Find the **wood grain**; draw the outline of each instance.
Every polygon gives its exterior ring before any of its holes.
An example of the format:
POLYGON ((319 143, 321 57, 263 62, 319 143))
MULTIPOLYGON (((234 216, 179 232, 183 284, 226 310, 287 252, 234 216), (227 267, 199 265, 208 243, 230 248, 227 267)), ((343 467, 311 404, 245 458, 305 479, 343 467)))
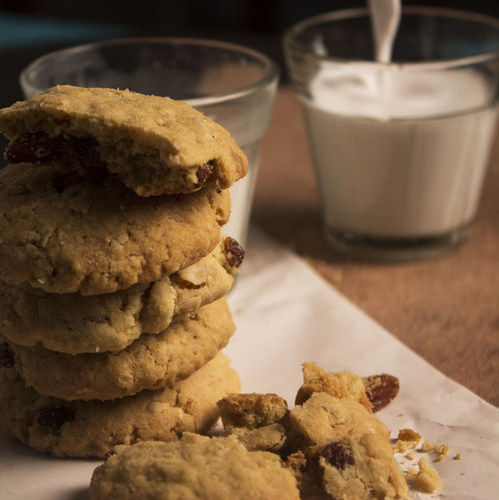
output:
POLYGON ((309 156, 302 115, 298 104, 290 89, 282 89, 278 92, 272 121, 262 147, 260 169, 252 218, 275 238, 289 246, 303 256, 335 287, 402 341, 447 375, 470 389, 491 403, 499 405, 499 153, 499 140, 496 141, 478 215, 469 241, 457 251, 442 258, 415 263, 391 264, 367 263, 346 258, 332 251, 323 237, 313 170, 309 156))

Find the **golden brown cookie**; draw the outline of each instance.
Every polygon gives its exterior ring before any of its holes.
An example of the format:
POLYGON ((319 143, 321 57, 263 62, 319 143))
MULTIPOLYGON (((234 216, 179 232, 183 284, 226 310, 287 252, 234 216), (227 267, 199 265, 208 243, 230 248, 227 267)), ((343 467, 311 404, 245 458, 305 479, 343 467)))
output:
POLYGON ((228 221, 230 209, 229 193, 207 189, 191 195, 162 197, 141 198, 108 176, 101 177, 72 172, 59 165, 44 166, 22 163, 5 167, 0 174, 0 280, 16 286, 26 282, 49 293, 80 293, 86 295, 110 293, 141 283, 148 283, 189 266, 209 253, 220 240, 220 226, 228 221))
POLYGON ((247 451, 234 437, 207 437, 189 433, 185 433, 179 441, 169 443, 147 442, 128 447, 121 447, 100 466, 94 471, 90 488, 90 496, 92 500, 141 498, 171 500, 235 500, 239 499, 250 500, 296 500, 300 498, 293 475, 283 467, 278 456, 270 453, 247 451))
POLYGON ((155 391, 144 391, 134 396, 104 402, 98 401, 77 401, 69 402, 39 395, 35 390, 26 387, 12 366, 12 359, 9 367, 8 358, 0 354, 0 404, 2 411, 0 430, 38 451, 51 453, 58 456, 81 457, 103 457, 120 444, 133 444, 141 441, 156 440, 167 441, 176 440, 183 431, 204 432, 210 428, 218 417, 216 401, 228 393, 239 390, 239 378, 229 365, 229 361, 222 353, 188 378, 169 387, 155 391))
POLYGON ((322 485, 325 492, 332 498, 340 500, 381 498, 386 499, 409 499, 409 489, 404 477, 394 458, 392 448, 388 440, 376 434, 368 433, 353 433, 340 440, 331 442, 322 450, 319 460, 319 466, 322 471, 322 485))
POLYGON ((300 405, 307 400, 313 392, 324 392, 338 398, 352 397, 370 411, 374 412, 378 411, 386 406, 397 396, 399 389, 399 383, 397 378, 391 375, 385 374, 374 375, 362 378, 349 372, 328 372, 323 369, 314 363, 304 363, 302 367, 303 377, 304 381, 296 396, 295 403, 300 405))
POLYGON ((7 340, 18 345, 29 347, 39 343, 46 349, 72 354, 118 351, 124 349, 143 333, 158 333, 166 329, 176 315, 195 313, 203 306, 221 298, 231 289, 239 260, 235 261, 227 247, 227 243, 236 244, 231 238, 224 237, 211 254, 185 269, 164 277, 153 283, 141 284, 109 294, 93 296, 83 296, 79 293, 67 294, 50 294, 26 284, 19 286, 0 283, 0 331, 7 340))
POLYGON ((41 394, 68 400, 88 400, 92 399, 107 400, 132 395, 146 389, 154 390, 187 377, 214 357, 227 344, 235 329, 225 298, 203 307, 194 317, 181 317, 161 334, 144 334, 122 351, 115 353, 83 354, 75 355, 65 354, 47 350, 39 346, 23 347, 11 344, 11 348, 14 353, 16 368, 28 386, 32 386, 41 394))
POLYGON ((187 104, 164 97, 147 96, 125 90, 56 86, 25 101, 20 102, 0 111, 0 128, 11 141, 5 157, 11 162, 35 162, 50 163, 61 160, 73 168, 77 165, 90 170, 111 173, 141 196, 186 193, 194 192, 204 187, 225 189, 246 174, 248 165, 246 157, 226 130, 187 104))

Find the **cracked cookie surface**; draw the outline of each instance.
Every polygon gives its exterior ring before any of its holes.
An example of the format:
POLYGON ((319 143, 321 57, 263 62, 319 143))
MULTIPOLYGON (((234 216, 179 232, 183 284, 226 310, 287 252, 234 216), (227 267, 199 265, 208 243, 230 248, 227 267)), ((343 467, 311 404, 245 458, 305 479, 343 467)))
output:
POLYGON ((34 387, 40 394, 68 400, 88 400, 92 399, 107 400, 132 395, 146 389, 157 389, 187 377, 214 357, 227 344, 235 329, 225 297, 200 309, 194 317, 183 317, 171 324, 169 328, 160 334, 144 334, 122 351, 115 353, 105 353, 70 355, 47 350, 39 346, 25 347, 10 345, 14 355, 16 368, 28 386, 34 387))
POLYGON ((26 388, 22 380, 12 367, 0 367, 0 405, 3 409, 0 430, 38 451, 51 453, 58 456, 81 457, 103 457, 118 445, 152 440, 169 441, 178 439, 179 434, 184 431, 203 432, 210 428, 218 417, 216 401, 227 394, 239 390, 239 378, 229 365, 229 360, 220 353, 216 358, 184 380, 166 388, 155 391, 144 391, 134 396, 104 402, 98 401, 77 401, 69 402, 39 395, 34 389, 26 388))
POLYGON ((396 396, 399 388, 398 380, 393 376, 385 374, 363 378, 348 372, 328 372, 313 363, 303 363, 303 383, 296 396, 296 406, 288 411, 285 400, 274 394, 230 394, 216 404, 219 408, 226 433, 235 437, 249 450, 274 451, 285 459, 285 465, 295 475, 302 499, 366 500, 374 498, 399 499, 409 498, 409 490, 403 474, 395 461, 388 430, 372 413, 385 406, 396 396))
POLYGON ((90 496, 91 500, 102 500, 110 498, 132 499, 138 495, 142 498, 160 498, 165 500, 182 499, 194 500, 203 498, 207 500, 260 499, 276 500, 280 499, 299 500, 299 496, 295 480, 291 473, 283 467, 278 456, 267 452, 249 452, 233 437, 209 437, 186 433, 179 441, 170 443, 142 443, 129 447, 121 447, 100 466, 94 472, 91 483, 90 496))
POLYGON ((64 86, 54 87, 25 101, 18 102, 8 108, 0 110, 0 128, 11 141, 5 157, 12 163, 40 161, 46 163, 61 161, 91 170, 103 171, 114 175, 140 196, 146 196, 195 192, 203 187, 226 188, 246 174, 248 166, 247 159, 227 130, 185 103, 162 97, 143 95, 125 90, 64 86))
POLYGON ((8 166, 0 170, 0 280, 16 286, 26 282, 49 293, 79 293, 86 295, 110 293, 141 283, 148 283, 189 266, 209 253, 220 241, 220 226, 228 221, 230 210, 229 192, 206 189, 190 195, 141 198, 108 176, 87 175, 69 171, 60 165, 40 166, 22 163, 8 166))
POLYGON ((83 296, 77 293, 69 294, 50 294, 26 284, 19 286, 0 283, 0 333, 13 344, 29 347, 39 343, 46 349, 72 354, 118 351, 124 349, 143 333, 159 333, 167 328, 176 315, 195 313, 203 306, 219 299, 229 291, 234 281, 233 276, 237 271, 225 247, 226 236, 210 254, 181 272, 166 276, 151 284, 137 284, 130 288, 112 293, 95 296, 83 296))

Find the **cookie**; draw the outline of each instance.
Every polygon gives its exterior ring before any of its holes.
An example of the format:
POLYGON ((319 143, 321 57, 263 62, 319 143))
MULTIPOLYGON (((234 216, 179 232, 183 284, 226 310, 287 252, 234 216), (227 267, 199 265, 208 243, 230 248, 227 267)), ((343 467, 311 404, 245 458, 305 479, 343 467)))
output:
POLYGON ((231 394, 220 400, 217 404, 225 430, 229 434, 234 436, 250 451, 256 450, 277 452, 282 449, 286 441, 286 434, 285 419, 288 413, 287 405, 284 399, 274 394, 252 394, 231 394))
POLYGON ((284 399, 275 394, 263 394, 252 393, 248 394, 232 394, 224 398, 217 403, 225 429, 228 430, 239 427, 244 427, 248 429, 256 429, 279 421, 287 414, 287 405, 284 399))
POLYGON ((88 400, 92 399, 107 400, 132 395, 146 389, 157 389, 187 377, 211 359, 227 344, 235 329, 225 297, 200 309, 196 316, 180 318, 161 334, 144 334, 124 350, 116 353, 83 354, 73 355, 47 350, 40 346, 26 347, 11 345, 14 355, 16 368, 28 386, 31 386, 41 394, 68 400, 88 400))
POLYGON ((352 498, 365 499, 375 498, 396 499, 410 498, 408 486, 402 472, 395 461, 390 443, 379 435, 366 433, 368 434, 353 434, 340 441, 331 443, 323 450, 319 459, 319 465, 322 472, 322 483, 324 491, 332 497, 339 500, 352 498))
POLYGON ((392 449, 388 440, 376 434, 368 433, 357 433, 353 432, 339 440, 331 442, 320 450, 320 454, 315 458, 308 457, 300 451, 287 457, 286 464, 295 475, 302 498, 319 498, 341 500, 367 500, 375 498, 380 498, 393 500, 410 499, 409 489, 406 481, 394 458, 392 449))
POLYGON ((185 433, 179 441, 167 443, 150 442, 137 444, 129 447, 118 447, 116 454, 110 456, 103 465, 97 467, 93 474, 90 487, 90 500, 102 500, 112 498, 129 499, 144 498, 169 500, 188 499, 221 500, 300 499, 294 478, 290 472, 283 467, 278 456, 270 453, 262 452, 248 452, 236 439, 229 437, 207 437, 189 433, 185 433))
POLYGON ((285 464, 296 478, 301 498, 346 500, 375 498, 398 499, 408 498, 408 487, 403 475, 395 461, 388 431, 372 413, 393 399, 398 391, 398 379, 386 374, 362 378, 348 372, 328 373, 314 363, 304 363, 303 368, 304 381, 297 394, 295 409, 288 410, 285 400, 274 394, 230 394, 217 403, 226 433, 234 437, 249 450, 256 450, 276 452, 285 459, 285 464))
POLYGON ((114 174, 118 179, 141 196, 186 193, 194 192, 204 187, 225 189, 246 174, 248 166, 246 157, 226 130, 187 104, 163 97, 147 96, 124 90, 56 86, 27 100, 0 111, 0 128, 11 141, 5 157, 12 163, 39 161, 45 163, 63 161, 73 167, 78 165, 86 169, 114 174))
POLYGON ((218 417, 216 401, 227 394, 239 390, 239 380, 237 374, 230 368, 228 359, 220 353, 216 358, 184 380, 166 388, 156 391, 144 391, 134 396, 105 402, 97 401, 77 401, 69 402, 39 395, 34 389, 26 388, 22 380, 4 357, 0 355, 3 366, 0 370, 0 406, 2 410, 0 430, 38 451, 51 453, 58 456, 81 457, 103 457, 118 445, 151 440, 171 441, 177 439, 183 431, 204 432, 212 426, 218 417))
POLYGON ((221 298, 230 290, 240 259, 235 259, 227 247, 235 248, 237 242, 224 236, 211 254, 185 269, 149 284, 137 284, 130 288, 109 294, 94 296, 83 296, 77 293, 69 294, 49 294, 26 284, 19 286, 0 283, 0 331, 7 340, 18 345, 30 347, 39 342, 44 348, 71 354, 92 353, 123 350, 143 333, 158 333, 166 329, 176 315, 196 313, 202 306, 221 298))
POLYGON ((0 173, 0 280, 16 286, 26 282, 49 293, 80 293, 84 295, 111 293, 138 283, 148 283, 189 266, 209 253, 220 240, 220 225, 228 221, 230 209, 229 193, 206 190, 187 196, 141 198, 111 178, 72 172, 59 165, 43 166, 23 163, 5 167, 0 173))
POLYGON ((402 473, 395 461, 392 448, 388 439, 390 434, 384 425, 375 418, 372 412, 352 397, 337 398, 323 392, 315 392, 301 405, 297 405, 289 414, 288 438, 286 444, 287 451, 293 452, 291 460, 299 454, 301 461, 295 471, 301 492, 305 496, 315 497, 320 493, 326 493, 328 498, 342 499, 347 500, 353 498, 358 499, 381 498, 394 499, 406 498, 408 488, 402 473))
POLYGON ((314 363, 304 363, 302 367, 303 377, 304 381, 296 396, 295 404, 301 404, 307 400, 313 392, 324 392, 338 398, 352 397, 366 408, 369 412, 377 412, 386 406, 397 396, 399 389, 399 382, 397 378, 388 374, 382 374, 365 377, 360 377, 349 372, 327 372, 323 369, 314 363))
POLYGON ((314 363, 304 363, 302 367, 303 379, 303 383, 296 394, 295 404, 299 405, 304 403, 313 393, 320 392, 326 393, 338 398, 352 397, 365 407, 369 411, 371 411, 371 404, 367 396, 362 378, 355 375, 349 372, 328 372, 323 369, 314 363))
POLYGON ((290 426, 288 444, 292 450, 302 450, 308 456, 316 456, 321 449, 332 441, 340 440, 352 433, 373 433, 388 439, 390 433, 383 424, 379 421, 362 405, 352 398, 348 397, 342 399, 336 398, 326 393, 318 392, 312 394, 308 400, 301 405, 297 405, 289 412, 289 422, 290 426))

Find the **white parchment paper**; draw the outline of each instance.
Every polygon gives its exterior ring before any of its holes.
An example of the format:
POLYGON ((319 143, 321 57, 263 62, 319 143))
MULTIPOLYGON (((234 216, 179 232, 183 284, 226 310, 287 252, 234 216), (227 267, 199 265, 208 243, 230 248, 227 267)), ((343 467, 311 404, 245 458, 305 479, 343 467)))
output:
MULTIPOLYGON (((286 398, 291 405, 301 381, 301 362, 314 361, 330 371, 347 370, 362 375, 386 372, 398 376, 402 390, 396 400, 376 415, 396 434, 399 428, 411 427, 433 443, 447 443, 451 448, 448 459, 433 464, 442 475, 444 487, 442 497, 456 499, 499 499, 499 411, 468 390, 443 375, 402 344, 319 277, 305 262, 287 250, 253 230, 244 267, 236 286, 229 296, 238 330, 227 351, 242 380, 244 392, 275 392, 286 398), (461 453, 463 461, 454 460, 455 453, 461 453)), ((99 461, 57 459, 36 453, 3 438, 0 442, 0 499, 84 499, 92 472, 99 461)), ((426 455, 430 461, 434 455, 426 455)))

